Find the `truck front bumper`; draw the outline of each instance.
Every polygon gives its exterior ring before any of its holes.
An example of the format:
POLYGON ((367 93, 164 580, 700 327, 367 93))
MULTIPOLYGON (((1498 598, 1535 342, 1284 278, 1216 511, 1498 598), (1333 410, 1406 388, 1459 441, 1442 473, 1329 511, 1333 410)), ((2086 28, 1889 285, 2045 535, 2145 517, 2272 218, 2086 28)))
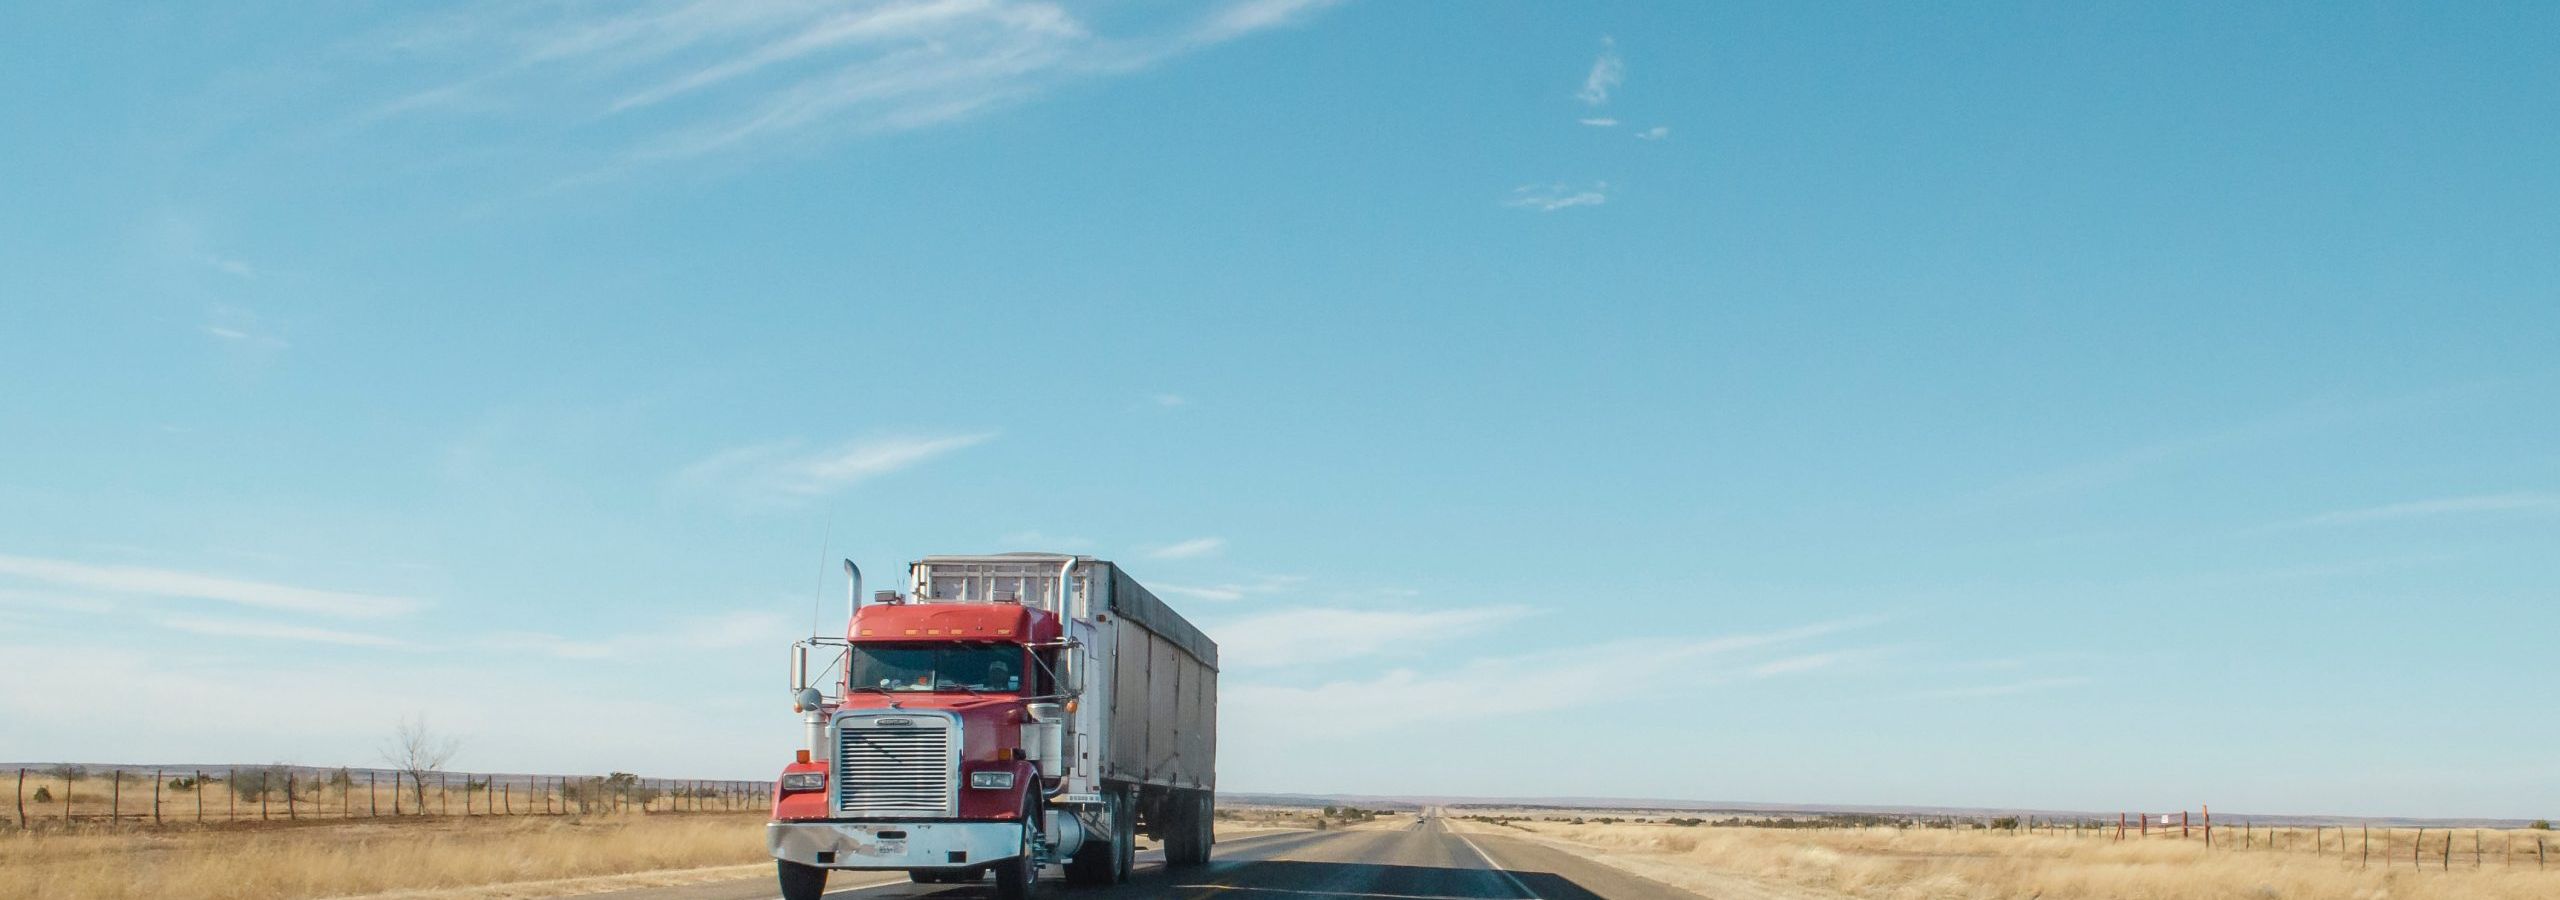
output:
POLYGON ((973 867, 1020 855, 1023 826, 1008 822, 945 822, 923 823, 835 822, 769 822, 766 837, 770 854, 777 859, 826 868, 904 870, 973 867))

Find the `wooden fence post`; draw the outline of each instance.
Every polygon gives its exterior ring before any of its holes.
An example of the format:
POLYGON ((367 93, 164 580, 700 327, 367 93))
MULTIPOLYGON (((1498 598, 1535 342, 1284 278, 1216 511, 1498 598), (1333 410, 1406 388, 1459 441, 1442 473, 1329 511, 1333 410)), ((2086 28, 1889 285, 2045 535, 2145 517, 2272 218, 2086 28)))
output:
POLYGON ((2370 828, 2369 823, 2361 824, 2360 867, 2369 867, 2370 851, 2370 828))
POLYGON ((378 817, 377 772, 368 771, 368 818, 378 817))
POLYGON ((2452 829, 2446 829, 2440 864, 2440 871, 2449 871, 2451 848, 2453 844, 2454 834, 2452 829))
POLYGON ((152 803, 153 805, 152 820, 155 827, 162 824, 161 809, 161 790, 163 778, 161 770, 154 770, 153 777, 152 803))
POLYGON ((119 823, 120 809, 121 769, 113 769, 111 773, 111 801, 108 815, 110 830, 119 823))
POLYGON ((24 785, 26 778, 26 771, 23 767, 17 770, 16 792, 15 799, 17 821, 20 829, 24 830, 28 829, 29 825, 25 809, 25 800, 24 785))
POLYGON ((294 772, 288 768, 285 786, 285 791, 287 803, 289 820, 298 819, 297 800, 296 795, 297 781, 294 772))
POLYGON ((229 809, 226 821, 236 821, 238 816, 238 785, 236 768, 227 770, 226 787, 227 800, 229 809))

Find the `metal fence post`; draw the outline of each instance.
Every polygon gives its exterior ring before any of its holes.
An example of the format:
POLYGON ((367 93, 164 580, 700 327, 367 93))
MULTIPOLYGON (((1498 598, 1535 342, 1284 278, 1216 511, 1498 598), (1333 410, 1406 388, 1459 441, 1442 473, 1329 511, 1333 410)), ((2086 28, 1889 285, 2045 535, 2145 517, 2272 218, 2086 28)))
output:
POLYGON ((152 819, 154 826, 162 825, 161 807, 161 790, 163 778, 161 770, 154 770, 153 775, 152 806, 153 804, 152 819))
POLYGON ((297 800, 296 796, 297 782, 294 772, 288 769, 286 773, 285 790, 289 820, 298 819, 297 800))

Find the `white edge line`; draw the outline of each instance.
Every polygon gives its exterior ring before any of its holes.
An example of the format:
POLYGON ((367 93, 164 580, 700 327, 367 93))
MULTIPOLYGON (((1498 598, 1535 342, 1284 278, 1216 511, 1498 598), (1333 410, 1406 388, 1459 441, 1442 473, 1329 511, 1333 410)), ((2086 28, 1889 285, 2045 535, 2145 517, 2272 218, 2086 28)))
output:
POLYGON ((1456 837, 1482 860, 1490 869, 1498 874, 1516 890, 1524 900, 1541 900, 1536 893, 1532 891, 1514 875, 1491 859, 1489 855, 1462 833, 1443 824, 1444 830, 1456 837))

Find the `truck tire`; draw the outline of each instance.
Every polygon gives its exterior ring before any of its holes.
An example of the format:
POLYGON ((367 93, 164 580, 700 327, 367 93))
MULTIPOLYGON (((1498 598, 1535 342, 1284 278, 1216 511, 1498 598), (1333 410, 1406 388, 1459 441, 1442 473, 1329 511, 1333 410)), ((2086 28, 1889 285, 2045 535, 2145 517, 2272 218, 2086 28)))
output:
POLYGON ((1035 839, 1040 819, 1037 799, 1026 800, 1023 814, 1018 856, 995 863, 991 867, 995 874, 996 896, 1000 900, 1028 900, 1034 896, 1037 887, 1039 868, 1035 839))
POLYGON ((825 869, 784 860, 777 860, 777 869, 781 900, 820 900, 824 892, 827 876, 825 869))
POLYGON ((1133 854, 1129 849, 1134 841, 1134 819, 1132 807, 1117 792, 1107 795, 1106 811, 1114 832, 1108 839, 1098 834, 1088 837, 1087 843, 1067 866, 1066 873, 1070 883, 1080 886, 1106 887, 1127 881, 1133 854))
POLYGON ((1167 865, 1174 868, 1190 867, 1205 864, 1209 859, 1214 823, 1208 791, 1177 791, 1166 804, 1168 822, 1163 830, 1167 865))

